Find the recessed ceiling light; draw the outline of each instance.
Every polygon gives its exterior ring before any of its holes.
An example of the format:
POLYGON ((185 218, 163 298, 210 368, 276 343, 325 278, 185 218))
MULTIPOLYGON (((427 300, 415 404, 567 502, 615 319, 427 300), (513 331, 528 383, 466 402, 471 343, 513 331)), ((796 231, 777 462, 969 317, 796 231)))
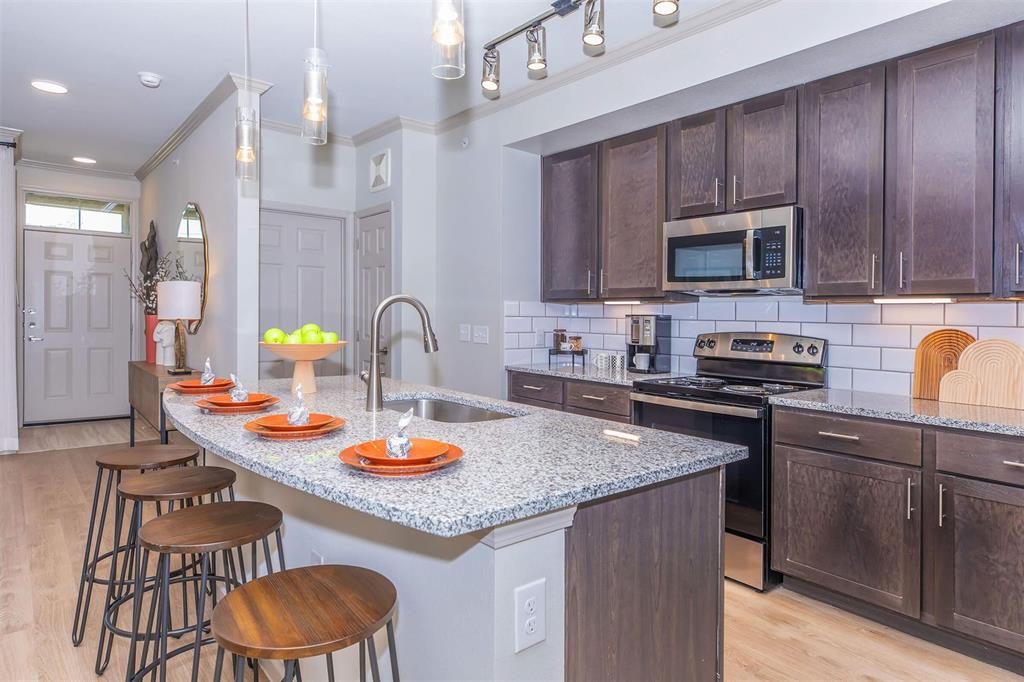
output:
POLYGON ((52 94, 66 94, 68 91, 67 87, 62 84, 53 81, 45 80, 33 80, 31 83, 32 87, 44 92, 52 94))
POLYGON ((73 157, 73 161, 84 164, 93 164, 97 163, 96 160, 88 157, 77 156, 73 157))

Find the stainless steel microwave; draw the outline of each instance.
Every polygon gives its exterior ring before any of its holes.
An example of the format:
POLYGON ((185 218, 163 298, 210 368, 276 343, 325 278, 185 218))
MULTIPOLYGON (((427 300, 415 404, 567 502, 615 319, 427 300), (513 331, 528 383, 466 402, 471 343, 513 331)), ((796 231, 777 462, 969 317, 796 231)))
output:
POLYGON ((801 210, 794 205, 675 221, 665 223, 663 285, 664 291, 701 295, 777 294, 799 294, 802 290, 801 210))

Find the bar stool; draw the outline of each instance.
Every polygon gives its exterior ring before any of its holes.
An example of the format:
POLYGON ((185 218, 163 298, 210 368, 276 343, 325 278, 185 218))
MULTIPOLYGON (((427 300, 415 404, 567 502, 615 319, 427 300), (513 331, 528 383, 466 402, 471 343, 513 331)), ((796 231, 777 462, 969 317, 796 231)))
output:
POLYGON ((284 682, 289 682, 299 674, 298 659, 326 655, 329 681, 334 682, 332 653, 359 642, 360 680, 365 680, 365 653, 368 646, 371 672, 374 682, 381 681, 373 635, 386 625, 393 682, 399 682, 397 654, 393 623, 397 594, 394 585, 382 575, 366 568, 342 565, 318 565, 280 571, 250 582, 234 590, 214 609, 211 632, 219 645, 214 680, 220 682, 225 651, 231 652, 236 682, 244 682, 245 659, 269 659, 285 661, 284 682))
MULTIPOLYGON (((114 544, 120 547, 126 506, 129 500, 133 503, 121 566, 119 574, 116 561, 111 564, 95 666, 96 675, 103 674, 109 662, 114 636, 136 637, 138 633, 117 627, 119 608, 134 597, 128 588, 134 584, 135 558, 138 546, 138 532, 141 527, 146 503, 152 504, 158 517, 163 514, 165 502, 167 512, 173 512, 176 503, 181 507, 204 503, 204 497, 208 497, 208 502, 223 501, 223 493, 227 489, 230 499, 234 501, 235 472, 227 468, 208 466, 191 466, 152 472, 122 481, 118 486, 115 513, 114 544)), ((184 578, 191 568, 195 577, 193 582, 196 604, 199 598, 195 568, 198 564, 194 555, 188 563, 183 555, 180 569, 171 576, 184 578)), ((179 635, 189 630, 187 587, 186 582, 181 580, 183 617, 179 635)))
POLYGON ((283 517, 280 509, 264 503, 248 501, 231 501, 180 508, 144 523, 138 533, 139 548, 143 551, 137 553, 133 607, 132 633, 140 633, 142 602, 150 553, 159 555, 155 584, 144 634, 132 638, 128 661, 128 678, 138 680, 159 669, 161 679, 165 678, 167 660, 191 649, 193 653, 192 680, 197 681, 201 646, 215 642, 212 637, 205 637, 205 596, 212 583, 223 582, 228 593, 258 576, 258 545, 262 545, 266 573, 274 571, 269 539, 274 534, 277 543, 278 569, 284 569, 284 554, 280 529, 283 517), (197 555, 200 568, 194 641, 168 652, 168 640, 171 635, 169 594, 171 582, 170 560, 171 555, 197 555), (212 571, 211 562, 217 552, 221 553, 223 569, 220 576, 212 571), (250 573, 246 569, 243 548, 251 545, 250 573), (136 647, 140 639, 144 642, 136 669, 136 647), (152 661, 147 661, 150 641, 154 641, 152 661))
POLYGON ((96 458, 97 473, 77 596, 76 608, 71 635, 73 645, 78 646, 84 637, 92 591, 94 584, 107 584, 107 580, 96 577, 96 570, 99 563, 109 558, 113 562, 124 548, 114 544, 109 551, 100 553, 111 490, 115 483, 120 484, 123 471, 145 471, 185 465, 196 461, 200 452, 197 447, 161 445, 149 445, 134 447, 127 446, 111 448, 96 458), (103 491, 102 509, 99 505, 101 487, 103 491))

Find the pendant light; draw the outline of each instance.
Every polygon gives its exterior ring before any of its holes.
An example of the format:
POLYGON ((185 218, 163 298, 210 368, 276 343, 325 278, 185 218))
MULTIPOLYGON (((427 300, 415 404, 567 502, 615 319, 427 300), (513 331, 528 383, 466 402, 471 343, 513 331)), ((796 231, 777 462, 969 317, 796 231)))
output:
POLYGON ((583 43, 592 47, 603 45, 605 40, 604 33, 604 0, 586 0, 584 11, 584 28, 582 38, 583 43))
POLYGON ((678 0, 653 0, 653 11, 655 15, 662 16, 669 16, 678 12, 678 0))
POLYGON ((481 82, 481 87, 485 94, 490 93, 497 93, 500 88, 500 54, 497 49, 491 49, 486 51, 483 57, 483 68, 481 82))
POLYGON ((433 0, 433 23, 432 34, 433 52, 431 74, 440 79, 448 80, 461 78, 465 73, 465 36, 463 20, 463 0, 433 0))
POLYGON ((242 100, 236 110, 235 136, 236 140, 235 165, 235 174, 237 179, 244 181, 252 181, 257 179, 257 128, 256 113, 250 102, 249 63, 249 5, 248 0, 244 0, 245 14, 245 21, 243 37, 244 61, 244 88, 242 100))
POLYGON ((532 71, 541 71, 547 68, 546 55, 546 30, 542 24, 528 29, 525 34, 528 50, 527 68, 532 71))
POLYGON ((319 13, 319 0, 313 0, 313 47, 306 51, 304 77, 304 95, 301 126, 301 139, 309 144, 318 145, 326 144, 327 136, 328 97, 326 52, 318 47, 319 13))

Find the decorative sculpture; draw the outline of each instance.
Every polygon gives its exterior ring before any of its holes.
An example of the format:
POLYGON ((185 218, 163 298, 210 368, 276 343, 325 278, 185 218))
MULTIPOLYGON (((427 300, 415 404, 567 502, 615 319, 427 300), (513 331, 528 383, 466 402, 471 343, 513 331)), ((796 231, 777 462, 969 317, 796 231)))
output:
POLYGON ((144 280, 153 281, 157 272, 159 258, 157 244, 157 236, 155 222, 151 220, 147 237, 140 245, 141 256, 140 265, 140 272, 144 280))
POLYGON ((173 366, 175 363, 175 351, 174 347, 175 337, 175 326, 174 322, 165 320, 158 323, 153 333, 153 340, 156 344, 156 354, 155 363, 159 365, 164 365, 173 366))

